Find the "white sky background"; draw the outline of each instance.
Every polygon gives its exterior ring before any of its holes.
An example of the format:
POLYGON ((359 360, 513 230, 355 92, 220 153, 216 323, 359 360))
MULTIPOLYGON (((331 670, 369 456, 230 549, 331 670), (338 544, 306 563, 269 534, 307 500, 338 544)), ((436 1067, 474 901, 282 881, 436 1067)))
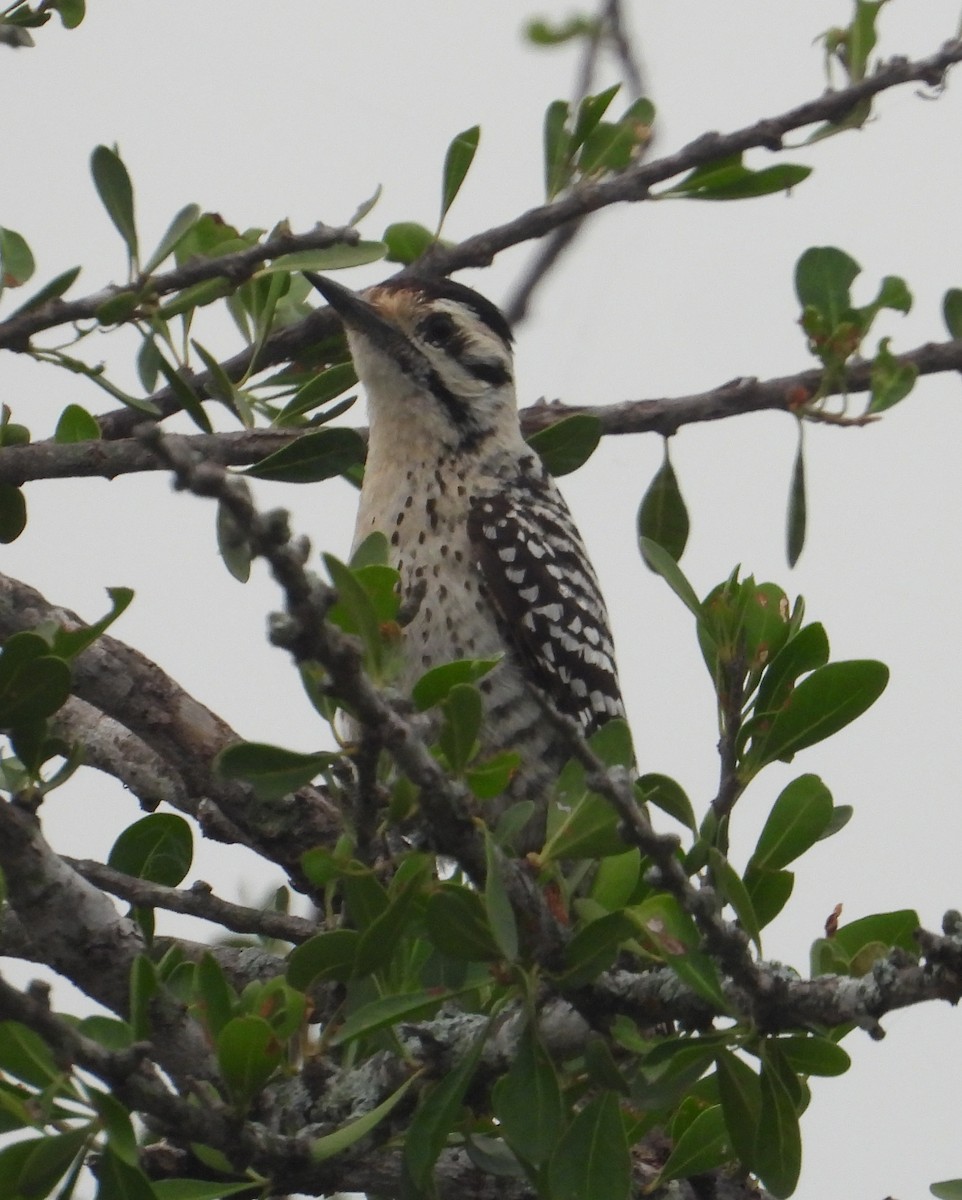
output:
MULTIPOLYGON (((148 253, 177 209, 191 200, 239 225, 342 223, 380 181, 385 196, 361 228, 375 238, 391 220, 436 221, 443 153, 454 133, 480 122, 482 147, 444 232, 459 240, 542 201, 541 118, 548 101, 571 92, 576 55, 528 49, 518 27, 539 9, 510 2, 281 3, 94 0, 80 30, 40 29, 34 51, 0 50, 0 223, 24 233, 38 257, 37 284, 82 261, 77 296, 123 278, 124 251, 89 181, 89 151, 116 140, 136 184, 141 243, 148 253)), ((962 899, 959 870, 962 694, 958 605, 960 383, 948 376, 920 383, 911 398, 870 430, 807 429, 810 540, 794 573, 784 563, 784 510, 796 432, 792 419, 775 413, 682 430, 671 446, 694 526, 683 567, 703 594, 736 564, 807 598, 809 618, 825 622, 836 658, 882 657, 893 677, 880 704, 844 734, 763 775, 740 804, 733 827, 735 864, 744 864, 775 794, 793 775, 814 770, 856 814, 849 828, 802 859, 794 897, 765 940, 767 954, 807 970, 808 947, 837 901, 847 918, 914 905, 929 928, 962 899)), ((839 245, 864 267, 855 297, 868 301, 885 273, 905 276, 917 300, 910 317, 886 316, 877 328, 900 350, 943 337, 941 294, 962 282, 959 78, 955 78, 937 104, 907 86, 884 95, 868 128, 786 156, 817 168, 795 194, 733 204, 668 203, 627 206, 598 216, 543 292, 517 340, 521 397, 598 403, 690 393, 742 375, 772 376, 808 367, 791 279, 797 258, 808 245, 839 245)), ((29 486, 31 524, 22 540, 0 550, 0 567, 92 620, 105 610, 105 586, 134 586, 137 600, 112 633, 140 648, 247 737, 313 749, 320 732, 285 657, 264 642, 265 617, 277 599, 261 568, 246 589, 231 580, 215 553, 212 506, 172 492, 162 475, 29 486)), ((610 438, 585 469, 563 482, 602 579, 613 617, 627 701, 643 768, 676 776, 702 811, 717 783, 713 701, 687 612, 642 565, 635 549, 634 510, 662 455, 660 438, 610 438)), ((849 1076, 817 1083, 804 1123, 805 1162, 798 1196, 913 1200, 935 1179, 962 1175, 962 1112, 957 1102, 962 1016, 942 1005, 888 1017, 882 1045, 854 1033, 845 1044, 856 1060, 849 1076)), ((638 3, 628 6, 658 114, 656 154, 668 153, 705 130, 734 128, 816 96, 825 83, 817 34, 850 18, 849 0, 638 3)), ((139 815, 131 798, 90 774, 50 802, 44 828, 58 849, 102 858, 119 831, 139 815)), ((5 355, 1 398, 38 437, 48 435, 65 402, 107 409, 93 384, 5 355)), ((257 486, 261 502, 288 506, 318 548, 347 553, 356 494, 338 481, 322 487, 257 486)), ((895 0, 881 15, 882 52, 926 55, 957 30, 958 0, 895 0)), ((202 846, 194 874, 253 899, 276 883, 239 852, 202 846)), ((526 247, 461 278, 501 301, 532 251, 526 247)), ((197 326, 198 334, 221 358, 240 348, 229 325, 197 326)), ((134 384, 120 337, 99 346, 120 383, 134 384)), ((358 287, 394 269, 378 264, 340 277, 358 287)), ((615 81, 610 63, 597 88, 615 81)))

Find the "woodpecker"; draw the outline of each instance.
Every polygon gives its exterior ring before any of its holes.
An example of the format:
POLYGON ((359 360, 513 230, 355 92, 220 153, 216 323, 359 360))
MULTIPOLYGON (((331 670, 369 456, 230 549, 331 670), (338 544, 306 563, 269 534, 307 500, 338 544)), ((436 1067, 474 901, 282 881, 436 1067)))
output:
POLYGON ((322 276, 307 275, 344 324, 357 374, 367 393, 371 435, 354 539, 355 547, 375 529, 387 536, 405 599, 424 589, 424 596, 405 632, 404 665, 399 686, 410 688, 426 670, 454 659, 504 657, 479 684, 485 706, 480 748, 485 755, 513 749, 522 757, 503 804, 495 805, 493 816, 513 801, 533 800, 543 818, 550 785, 571 753, 564 738, 546 717, 539 692, 590 735, 610 719, 624 715, 607 612, 593 567, 561 493, 536 452, 522 439, 515 393, 511 328, 497 306, 454 280, 400 278, 358 294, 322 276))

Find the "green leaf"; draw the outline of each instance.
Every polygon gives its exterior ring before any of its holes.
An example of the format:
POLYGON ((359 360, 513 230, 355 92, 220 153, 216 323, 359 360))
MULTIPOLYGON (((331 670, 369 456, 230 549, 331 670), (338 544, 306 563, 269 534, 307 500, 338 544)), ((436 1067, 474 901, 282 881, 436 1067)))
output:
POLYGON ((639 537, 656 542, 677 562, 681 558, 688 540, 690 524, 688 514, 669 455, 667 438, 665 439, 663 462, 642 499, 637 518, 637 526, 639 537))
POLYGON ((444 721, 438 737, 438 743, 452 772, 460 774, 474 756, 483 719, 483 707, 479 691, 470 684, 460 683, 452 686, 440 706, 444 715, 444 721))
POLYGON ((439 231, 444 219, 459 191, 476 154, 480 136, 480 127, 476 125, 458 134, 451 142, 446 153, 443 172, 442 198, 439 225, 439 231))
POLYGON ((279 799, 309 784, 326 768, 339 761, 339 756, 331 752, 302 753, 264 743, 240 742, 227 747, 218 754, 214 761, 214 769, 222 778, 243 780, 250 784, 258 798, 265 800, 279 799))
POLYGON ((143 266, 143 274, 149 275, 171 254, 201 216, 201 208, 195 204, 188 204, 179 211, 173 219, 154 252, 143 266))
POLYGON ((99 323, 104 326, 117 325, 128 321, 137 311, 141 303, 141 298, 137 292, 133 290, 117 291, 96 308, 95 315, 99 323))
POLYGON ((69 404, 60 415, 54 434, 54 441, 61 444, 74 443, 90 440, 98 440, 101 435, 100 427, 95 419, 87 410, 76 404, 69 404))
POLYGON ((794 874, 788 870, 772 871, 759 871, 752 868, 746 872, 744 880, 760 929, 766 927, 781 912, 791 895, 794 887, 794 874))
POLYGON ((126 1021, 95 1015, 78 1022, 77 1029, 79 1033, 96 1041, 109 1050, 119 1050, 129 1048, 133 1040, 130 1026, 126 1021))
POLYGON ((772 717, 782 708, 790 696, 798 677, 825 665, 829 657, 829 642, 823 626, 819 623, 814 623, 803 628, 783 646, 765 669, 761 679, 754 707, 756 713, 765 718, 772 717))
POLYGON ((753 770, 778 759, 788 760, 798 752, 836 733, 871 707, 884 690, 889 678, 888 668, 884 664, 871 660, 853 660, 848 662, 830 663, 817 669, 800 683, 774 718, 770 728, 751 749, 751 765, 753 770))
POLYGON ((430 939, 443 954, 459 960, 486 962, 501 958, 501 951, 491 929, 483 902, 478 894, 462 885, 443 882, 430 897, 425 909, 425 922, 430 939))
POLYGON ((388 248, 383 241, 360 241, 353 243, 338 243, 328 247, 311 250, 298 251, 278 257, 258 272, 260 276, 305 270, 324 271, 343 269, 367 264, 384 258, 388 248))
POLYGON ((572 138, 572 147, 576 148, 582 146, 590 135, 598 126, 614 98, 620 90, 620 84, 615 84, 595 95, 585 96, 579 106, 572 138))
POLYGON ((527 439, 528 443, 539 455, 549 473, 556 477, 574 472, 588 460, 599 444, 602 430, 601 423, 596 417, 584 414, 576 414, 534 433, 527 439))
POLYGON ((211 1182, 203 1180, 179 1179, 153 1180, 152 1185, 157 1200, 225 1200, 229 1197, 245 1192, 250 1193, 255 1185, 249 1180, 232 1183, 226 1181, 218 1182, 211 1182))
POLYGON ((887 948, 896 947, 912 952, 918 950, 914 935, 921 925, 916 910, 897 910, 887 913, 873 914, 842 925, 832 939, 849 958, 853 958, 868 945, 878 942, 887 948))
POLYGON ((950 336, 957 339, 962 337, 962 289, 952 288, 944 294, 942 311, 945 324, 950 336))
POLYGON ((798 164, 783 163, 756 171, 741 165, 739 154, 736 160, 728 160, 696 168, 677 184, 659 193, 659 198, 666 197, 719 201, 748 199, 790 190, 806 179, 812 173, 812 168, 798 164))
POLYGON ((799 857, 819 840, 832 816, 833 806, 831 793, 819 777, 812 774, 806 774, 789 783, 780 794, 767 819, 749 864, 750 868, 772 871, 781 869, 799 857))
POLYGON ((157 367, 166 380, 177 401, 203 433, 213 433, 213 428, 200 399, 186 379, 158 352, 157 367))
POLYGON ((637 780, 636 787, 644 803, 650 803, 675 819, 693 832, 697 833, 697 823, 691 802, 681 785, 669 777, 658 773, 649 773, 642 776, 637 780))
POLYGON ((948 1180, 932 1183, 929 1189, 931 1194, 939 1200, 962 1200, 962 1179, 957 1179, 953 1180, 948 1180))
POLYGON ((760 950, 761 943, 760 932, 761 928, 748 891, 743 881, 729 861, 717 848, 713 847, 709 851, 709 860, 715 884, 722 897, 730 904, 736 915, 741 926, 760 950))
POLYGON ((27 513, 25 497, 21 489, 11 484, 0 482, 0 544, 9 544, 16 540, 24 530, 27 522, 27 513))
POLYGON ((217 1058, 221 1073, 232 1095, 240 1105, 245 1106, 258 1094, 282 1061, 284 1048, 267 1021, 257 1016, 241 1016, 230 1019, 218 1035, 216 1045, 217 1058))
MULTIPOLYGON (((504 751, 480 763, 476 762, 465 771, 464 778, 473 795, 482 800, 493 799, 505 791, 521 764, 521 755, 515 751, 504 751)), ((499 822, 497 842, 504 844, 500 837, 502 830, 499 822)))
POLYGON ((121 833, 114 843, 107 860, 109 866, 128 875, 174 888, 184 879, 192 864, 193 842, 190 824, 181 816, 171 813, 152 813, 135 822, 121 833))
POLYGON ((0 655, 0 727, 10 727, 39 720, 51 716, 64 704, 70 693, 71 677, 69 665, 60 658, 50 654, 47 642, 41 636, 28 632, 21 632, 8 638, 0 655))
POLYGON ((330 1134, 313 1140, 310 1145, 311 1158, 315 1162, 321 1162, 339 1153, 353 1145, 368 1134, 389 1114, 405 1095, 413 1083, 416 1076, 412 1076, 385 1100, 367 1113, 330 1134))
POLYGON ((882 338, 871 371, 871 397, 867 412, 877 413, 887 410, 905 398, 913 389, 918 376, 918 368, 914 363, 908 362, 900 363, 888 349, 890 338, 882 338))
POLYGON ((722 990, 717 971, 711 959, 698 949, 700 938, 691 917, 681 909, 676 899, 670 895, 659 893, 649 897, 636 907, 627 910, 645 939, 685 983, 720 1011, 727 1011, 728 1002, 722 990))
POLYGON ((365 456, 365 443, 354 430, 345 428, 325 428, 303 435, 240 473, 258 478, 293 483, 314 483, 341 474, 352 466, 363 463, 365 456))
POLYGON ((9 421, 10 411, 6 405, 1 405, 0 410, 0 447, 30 444, 31 437, 29 429, 21 424, 9 421))
POLYGON ((583 925, 564 947, 565 968, 560 977, 561 985, 567 988, 585 986, 612 965, 622 944, 634 936, 636 927, 630 917, 623 912, 610 912, 583 925))
POLYGON ((292 423, 294 419, 322 406, 357 383, 358 379, 353 363, 339 363, 321 372, 299 388, 277 416, 273 424, 281 426, 292 423))
POLYGON ((459 1117, 465 1094, 474 1074, 489 1032, 487 1024, 469 1051, 458 1066, 424 1096, 409 1126, 405 1140, 403 1172, 406 1192, 412 1190, 419 1196, 431 1191, 430 1184, 434 1165, 459 1117))
POLYGON ((388 541, 384 534, 379 531, 374 531, 367 535, 352 553, 349 565, 353 571, 367 566, 388 566, 391 551, 388 541))
POLYGON ((76 629, 58 628, 52 639, 51 647, 54 654, 65 659, 72 659, 95 642, 122 614, 128 608, 134 597, 134 590, 124 587, 106 589, 111 602, 111 610, 102 618, 93 624, 76 629))
POLYGON ((850 288, 861 269, 858 263, 844 252, 834 247, 813 247, 804 252, 797 263, 795 275, 795 287, 797 298, 803 308, 813 308, 824 318, 830 329, 836 328, 851 307, 850 288))
POLYGON ((389 225, 382 236, 387 246, 386 261, 391 262, 411 264, 423 255, 435 242, 435 238, 431 231, 416 222, 400 222, 389 225))
POLYGON ((551 103, 546 110, 543 129, 544 163, 546 198, 550 201, 569 183, 571 175, 571 158, 573 151, 570 132, 566 128, 570 109, 567 101, 557 100, 551 103))
POLYGON ((15 1021, 5 1021, 0 1024, 0 1070, 16 1079, 39 1089, 44 1089, 51 1083, 61 1078, 63 1073, 57 1065, 49 1048, 39 1035, 29 1028, 15 1021))
POLYGON ((543 863, 564 859, 597 858, 622 854, 628 847, 619 833, 620 819, 610 803, 600 795, 590 793, 585 795, 572 807, 558 807, 562 819, 549 823, 549 836, 540 856, 543 863))
POLYGON ((228 1022, 236 1013, 237 998, 235 992, 228 983, 221 967, 211 953, 204 953, 197 965, 194 980, 196 991, 196 1001, 203 1021, 209 1033, 216 1037, 228 1022))
POLYGON ((411 993, 401 993, 384 997, 361 1006, 353 1012, 328 1041, 328 1045, 335 1046, 345 1044, 403 1021, 411 1021, 430 1016, 453 994, 444 989, 433 988, 411 993))
POLYGON ((53 0, 52 6, 59 14, 63 27, 67 29, 77 28, 85 16, 85 0, 53 0))
MULTIPOLYGON (((341 610, 340 624, 349 632, 358 634, 364 645, 368 668, 375 677, 380 677, 385 662, 385 648, 381 633, 380 619, 371 598, 354 572, 332 555, 324 554, 323 558, 333 584, 337 591, 338 605, 341 610)), ((383 570, 383 568, 366 568, 370 570, 383 570)))
POLYGON ((670 554, 656 542, 642 536, 638 539, 643 561, 650 569, 663 578, 668 585, 696 617, 701 618, 703 614, 702 606, 693 588, 670 554))
POLYGON ((0 290, 5 287, 19 287, 33 275, 35 268, 34 257, 25 239, 17 232, 0 226, 0 290))
POLYGON ((251 428, 254 419, 238 404, 238 391, 221 365, 211 353, 195 339, 191 339, 191 345, 201 359, 209 375, 206 385, 206 389, 209 395, 222 401, 241 418, 244 424, 251 428))
POLYGON ((158 972, 154 964, 146 954, 138 954, 131 966, 129 983, 130 987, 130 1027, 135 1040, 149 1040, 151 1036, 150 1003, 159 988, 158 972))
POLYGON ((627 1200, 631 1179, 631 1160, 618 1100, 615 1093, 608 1091, 590 1100, 577 1114, 561 1140, 550 1162, 548 1178, 552 1200, 627 1200))
POLYGON ((68 1129, 66 1133, 50 1134, 38 1141, 23 1165, 17 1183, 17 1194, 26 1200, 48 1195, 65 1175, 78 1155, 83 1152, 91 1137, 92 1131, 89 1125, 75 1129, 68 1129))
POLYGON ((827 1038, 816 1035, 793 1035, 777 1038, 777 1045, 789 1069, 799 1075, 832 1077, 844 1074, 851 1065, 851 1058, 842 1047, 827 1038))
POLYGON ((95 1200, 156 1200, 156 1195, 150 1182, 140 1169, 129 1164, 108 1145, 103 1150, 98 1162, 97 1174, 98 1188, 95 1200))
POLYGON ((158 316, 166 320, 191 312, 232 294, 234 286, 228 278, 216 277, 202 281, 183 289, 164 301, 158 310, 158 316))
POLYGON ((761 1105, 760 1081, 754 1070, 745 1062, 727 1049, 721 1049, 716 1060, 719 1096, 727 1130, 732 1148, 744 1168, 752 1171, 755 1152, 755 1139, 761 1105))
POLYGON ((453 688, 461 684, 473 684, 489 673, 501 661, 501 655, 495 658, 475 660, 463 659, 444 664, 428 671, 417 681, 412 690, 412 700, 419 711, 424 711, 441 703, 447 698, 453 688))
POLYGON ((806 535, 807 515, 803 430, 803 423, 798 421, 798 441, 790 485, 787 518, 786 544, 787 548, 787 558, 790 568, 795 566, 803 549, 806 535))
POLYGON ((509 961, 517 959, 519 945, 517 924, 504 882, 502 859, 490 831, 485 828, 486 872, 484 892, 484 905, 489 924, 502 955, 509 961))
POLYGON ((777 1052, 769 1041, 763 1045, 764 1053, 760 1081, 761 1106, 758 1120, 754 1153, 754 1169, 766 1187, 777 1200, 790 1196, 797 1185, 801 1164, 801 1142, 798 1118, 793 1097, 788 1090, 779 1065, 777 1052))
POLYGON ((61 273, 45 285, 10 315, 16 316, 36 308, 63 295, 75 281, 81 272, 81 267, 77 266, 61 273))
POLYGON ((667 1161, 659 1174, 659 1181, 690 1177, 710 1171, 724 1164, 730 1156, 730 1139, 721 1105, 713 1105, 699 1113, 676 1141, 667 1161))
POLYGON ((369 975, 376 970, 386 967, 393 957, 412 918, 414 902, 422 897, 421 883, 416 881, 397 890, 384 909, 363 931, 355 962, 355 970, 358 975, 369 975))
POLYGON ((631 900, 637 889, 642 869, 642 859, 638 847, 633 847, 622 854, 607 857, 600 861, 596 867, 591 885, 590 898, 608 912, 614 912, 626 906, 631 900))
POLYGON ((98 145, 91 155, 91 171, 97 192, 111 220, 125 242, 132 261, 136 261, 138 253, 138 242, 135 221, 133 188, 126 168, 118 153, 104 145, 98 145))
POLYGON ((246 532, 237 521, 228 507, 219 499, 217 503, 215 528, 218 551, 230 574, 241 583, 246 583, 250 577, 253 555, 253 549, 246 532))
POLYGON ((333 979, 343 982, 352 977, 361 935, 357 930, 343 929, 319 934, 294 949, 288 960, 286 977, 291 986, 300 990, 307 990, 316 980, 333 979))
POLYGON ((626 720, 622 718, 611 718, 588 738, 589 744, 607 768, 619 766, 632 769, 635 759, 630 730, 626 720))
POLYGON ((96 1111, 112 1148, 117 1155, 132 1166, 138 1166, 138 1149, 136 1136, 129 1111, 115 1096, 87 1085, 87 1093, 91 1103, 96 1111))
POLYGON ((561 1130, 563 1111, 562 1097, 556 1073, 550 1057, 541 1044, 533 1028, 529 1025, 522 1035, 508 1071, 495 1085, 492 1098, 493 1108, 504 1136, 514 1151, 527 1162, 539 1167, 547 1161, 556 1146, 561 1130))
POLYGON ((545 47, 553 47, 575 39, 597 36, 599 22, 595 19, 582 16, 573 16, 552 24, 543 19, 533 19, 527 22, 524 29, 524 35, 534 45, 545 47))

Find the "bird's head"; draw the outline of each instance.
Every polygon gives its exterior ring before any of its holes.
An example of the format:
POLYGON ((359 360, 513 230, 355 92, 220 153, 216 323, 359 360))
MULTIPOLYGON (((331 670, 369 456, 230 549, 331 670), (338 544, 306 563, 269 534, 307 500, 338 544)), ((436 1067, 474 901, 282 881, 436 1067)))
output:
POLYGON ((306 272, 308 280, 322 294, 344 323, 357 374, 367 390, 372 432, 416 428, 425 438, 452 451, 475 450, 486 441, 512 442, 519 437, 513 373, 512 334, 505 317, 495 305, 466 286, 447 279, 399 279, 356 293, 325 277, 306 272))

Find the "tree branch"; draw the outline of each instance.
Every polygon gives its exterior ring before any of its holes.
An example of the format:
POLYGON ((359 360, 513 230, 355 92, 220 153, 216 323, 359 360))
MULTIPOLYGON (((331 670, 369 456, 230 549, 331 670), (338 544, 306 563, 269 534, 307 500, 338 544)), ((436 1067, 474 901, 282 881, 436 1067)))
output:
MULTIPOLYGON (((0 802, 0 862, 9 890, 9 903, 32 942, 43 946, 44 961, 110 1010, 126 1016, 129 1010, 129 977, 134 958, 145 949, 139 930, 133 923, 119 914, 108 898, 69 867, 44 841, 35 818, 11 802, 0 802)), ((151 1010, 160 1050, 159 1059, 177 1077, 210 1075, 213 1071, 208 1048, 198 1027, 186 1016, 181 1006, 159 994, 151 1010)))
MULTIPOLYGON (((648 200, 652 187, 681 173, 757 147, 778 151, 786 134, 819 122, 839 121, 864 101, 890 88, 917 81, 938 87, 949 67, 962 60, 962 39, 946 42, 938 52, 916 61, 898 57, 880 65, 874 74, 845 88, 831 90, 780 115, 761 120, 726 134, 711 132, 696 139, 671 155, 634 164, 622 173, 597 181, 583 183, 558 200, 530 209, 513 220, 473 236, 453 246, 434 245, 416 262, 398 275, 447 275, 463 268, 488 266, 501 251, 527 241, 539 239, 570 223, 613 204, 648 200)), ((334 333, 338 325, 329 309, 322 308, 300 322, 282 328, 268 337, 258 352, 259 370, 285 362, 334 333)), ((126 438, 143 419, 143 414, 128 407, 98 417, 104 439, 126 438)), ((253 350, 250 346, 220 365, 230 379, 242 379, 251 364, 253 350)), ((169 386, 150 397, 165 417, 181 407, 169 386)), ((207 395, 212 376, 205 372, 185 374, 199 396, 207 395)), ((206 263, 213 275, 229 273, 232 255, 206 263)), ((12 348, 24 349, 23 338, 36 330, 17 326, 12 348)), ((106 296, 100 292, 87 315, 93 313, 106 296)), ((49 317, 42 329, 62 322, 49 317)), ((0 339, 4 334, 4 324, 0 324, 0 339)))
POLYGON ((71 696, 49 721, 50 734, 72 744, 83 745, 83 765, 98 770, 115 778, 136 796, 145 811, 154 811, 162 802, 180 810, 192 811, 192 806, 182 777, 165 760, 119 722, 76 696, 71 696))
POLYGON ((299 944, 319 932, 316 923, 307 919, 267 909, 255 909, 224 900, 214 895, 209 884, 198 880, 185 890, 165 886, 131 876, 93 860, 78 860, 63 855, 63 861, 88 882, 113 895, 120 897, 137 906, 156 907, 213 922, 235 933, 259 935, 299 944))
POLYGON ((110 285, 98 292, 75 301, 51 300, 37 307, 13 315, 0 323, 0 348, 26 352, 32 335, 44 330, 84 320, 95 319, 101 306, 119 294, 130 292, 141 294, 146 298, 166 295, 210 279, 223 278, 238 286, 252 276, 264 262, 297 251, 328 248, 336 244, 356 244, 361 237, 355 228, 334 228, 319 223, 309 232, 301 235, 281 234, 244 250, 214 258, 194 259, 183 266, 162 274, 139 278, 126 285, 110 285))
MULTIPOLYGON (((209 836, 243 844, 282 866, 299 886, 307 887, 299 865, 304 849, 320 844, 332 844, 343 830, 340 811, 319 789, 305 788, 270 804, 256 799, 249 788, 216 775, 211 766, 221 749, 242 739, 229 726, 180 687, 155 664, 138 651, 105 634, 72 662, 73 690, 76 695, 129 730, 166 764, 167 770, 182 781, 187 794, 173 793, 170 799, 198 821, 209 836)), ((51 605, 36 590, 8 576, 0 576, 0 639, 50 621, 72 628, 85 625, 74 613, 51 605)))
POLYGON ((915 81, 938 87, 947 69, 962 60, 962 39, 947 41, 935 54, 914 61, 899 57, 880 65, 874 74, 845 88, 827 92, 777 116, 766 118, 726 134, 712 132, 699 137, 671 155, 632 165, 619 175, 582 184, 556 201, 533 208, 513 220, 469 238, 454 246, 433 245, 415 265, 415 273, 446 275, 461 268, 489 266, 498 253, 521 242, 540 238, 562 225, 616 203, 648 200, 652 187, 686 171, 756 148, 780 151, 786 134, 816 123, 839 121, 864 101, 888 89, 915 81))
MULTIPOLYGON (((600 422, 603 436, 649 433, 672 436, 687 425, 727 419, 762 411, 796 412, 817 394, 825 376, 821 368, 811 368, 792 374, 769 379, 739 378, 702 392, 673 397, 631 400, 605 405, 542 401, 521 410, 520 418, 526 437, 573 415, 591 415, 600 422)), ((166 464, 137 437, 116 440, 61 444, 49 440, 0 448, 0 481, 18 486, 33 480, 92 476, 113 479, 125 474, 166 469, 166 464)), ((289 428, 244 430, 210 434, 188 435, 185 440, 203 459, 225 466, 249 466, 311 430, 289 428)), ((962 338, 926 344, 892 358, 900 365, 914 365, 921 376, 962 371, 962 338)), ((850 365, 842 381, 830 387, 827 395, 855 395, 870 392, 872 364, 867 361, 850 365)), ((848 422, 826 420, 827 424, 849 425, 866 423, 855 418, 848 422)), ((136 414, 136 424, 144 424, 143 414, 136 414)))

